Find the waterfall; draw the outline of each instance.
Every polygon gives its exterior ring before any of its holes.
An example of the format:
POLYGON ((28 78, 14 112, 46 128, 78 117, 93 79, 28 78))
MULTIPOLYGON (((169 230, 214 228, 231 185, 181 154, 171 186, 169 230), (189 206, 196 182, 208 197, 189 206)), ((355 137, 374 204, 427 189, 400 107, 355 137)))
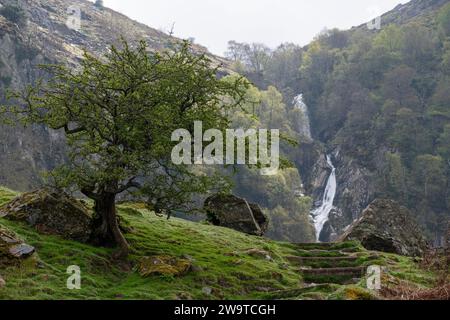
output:
POLYGON ((300 94, 295 97, 293 102, 294 106, 300 110, 302 115, 302 117, 299 124, 299 130, 301 135, 310 139, 312 138, 308 108, 303 99, 303 94, 300 94))
MULTIPOLYGON (((336 177, 336 169, 333 165, 330 154, 325 157, 331 170, 323 196, 322 202, 320 207, 318 207, 311 211, 311 215, 313 220, 316 232, 317 241, 319 241, 320 234, 323 229, 324 225, 329 219, 329 215, 333 207, 334 200, 336 195, 337 182, 336 177)), ((293 103, 295 108, 301 111, 301 118, 299 122, 299 131, 302 136, 312 140, 310 119, 309 115, 308 106, 304 103, 303 94, 299 94, 294 99, 293 103)))
POLYGON ((334 199, 335 199, 337 183, 336 176, 336 169, 333 164, 330 156, 327 154, 327 162, 332 171, 328 179, 326 187, 324 192, 321 206, 313 210, 311 213, 316 231, 316 235, 318 242, 319 240, 320 234, 325 224, 328 220, 330 212, 333 208, 334 199))

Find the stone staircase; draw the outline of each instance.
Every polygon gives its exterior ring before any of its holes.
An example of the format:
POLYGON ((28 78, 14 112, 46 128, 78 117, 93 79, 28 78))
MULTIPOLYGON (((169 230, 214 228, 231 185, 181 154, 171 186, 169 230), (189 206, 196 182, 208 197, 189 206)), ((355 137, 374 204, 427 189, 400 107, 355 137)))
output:
POLYGON ((365 262, 372 257, 362 257, 359 253, 360 250, 358 246, 352 243, 312 243, 308 244, 296 244, 295 247, 296 254, 287 258, 291 263, 298 266, 301 273, 306 284, 345 284, 356 283, 365 275, 366 269, 365 262))

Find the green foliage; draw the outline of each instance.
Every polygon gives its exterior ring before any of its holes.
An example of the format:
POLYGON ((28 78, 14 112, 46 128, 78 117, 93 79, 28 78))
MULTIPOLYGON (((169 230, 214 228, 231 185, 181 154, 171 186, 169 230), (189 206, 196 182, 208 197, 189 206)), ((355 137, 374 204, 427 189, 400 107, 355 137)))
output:
MULTIPOLYGON (((436 221, 449 217, 448 196, 450 192, 449 126, 450 122, 449 94, 450 56, 450 5, 446 4, 433 17, 420 15, 403 24, 384 25, 380 32, 370 32, 360 27, 350 31, 328 30, 319 35, 309 46, 298 50, 280 51, 277 55, 273 53, 265 63, 264 76, 257 84, 272 85, 284 94, 284 103, 289 103, 293 93, 303 93, 304 100, 308 106, 315 138, 330 146, 339 146, 342 152, 376 174, 376 194, 391 197, 408 206, 431 234, 437 231, 435 222, 426 225, 426 221, 436 221), (288 73, 284 79, 281 75, 286 65, 297 65, 296 74, 288 73), (425 178, 426 173, 436 178, 438 188, 431 187, 425 178), (423 187, 426 182, 426 192, 423 187)), ((288 118, 293 118, 292 113, 288 111, 288 118)))
MULTIPOLYGON (((312 204, 311 198, 305 197, 301 198, 297 193, 302 193, 301 179, 298 170, 287 164, 276 176, 261 176, 259 171, 252 168, 240 168, 234 177, 235 186, 234 190, 239 195, 252 202, 258 203, 270 217, 270 229, 267 235, 274 239, 287 241, 302 242, 314 241, 315 237, 313 228, 309 220, 309 214, 312 204)), ((284 157, 292 159, 295 148, 289 144, 290 140, 299 141, 298 125, 301 120, 295 110, 290 110, 284 102, 282 94, 274 87, 270 86, 265 90, 260 90, 252 86, 246 92, 245 102, 241 105, 242 109, 233 113, 231 117, 232 128, 252 128, 257 129, 262 128, 279 129, 283 137, 291 137, 282 141, 281 147, 284 157)))
POLYGON ((135 50, 123 42, 123 49, 112 48, 105 60, 98 59, 86 53, 82 62, 81 72, 76 72, 63 66, 43 66, 53 77, 46 85, 41 82, 19 94, 13 94, 14 98, 25 104, 25 108, 19 107, 13 110, 23 123, 41 123, 55 130, 64 130, 70 148, 69 164, 55 171, 53 176, 57 178, 60 186, 68 187, 72 185, 94 199, 106 191, 115 195, 131 189, 140 189, 140 195, 161 210, 179 210, 188 206, 190 196, 197 192, 205 192, 218 185, 219 177, 196 176, 187 166, 175 166, 170 159, 171 151, 175 143, 171 141, 172 131, 181 128, 192 129, 194 120, 203 121, 203 128, 226 128, 229 122, 224 115, 224 110, 240 103, 244 83, 239 77, 234 82, 217 80, 215 69, 210 68, 208 57, 192 55, 187 43, 174 52, 148 53, 146 44, 142 41, 135 50), (225 101, 224 97, 234 98, 233 106, 225 101), (135 180, 144 177, 144 183, 140 184, 135 180))
POLYGON ((27 19, 25 11, 20 6, 11 4, 6 4, 0 8, 0 15, 4 16, 5 18, 21 27, 25 26, 27 19))
POLYGON ((351 33, 351 45, 337 51, 325 43, 326 39, 319 39, 309 47, 304 56, 300 74, 303 80, 304 96, 308 103, 315 128, 324 142, 337 145, 349 156, 355 158, 366 167, 378 172, 377 194, 397 199, 414 210, 418 218, 430 233, 440 233, 437 222, 449 212, 446 196, 449 192, 450 172, 447 162, 447 126, 450 120, 448 105, 449 98, 447 73, 448 44, 437 42, 438 36, 435 30, 418 19, 406 25, 389 25, 374 35, 351 33), (381 159, 379 153, 391 150, 381 159), (431 186, 431 180, 436 182, 431 186))

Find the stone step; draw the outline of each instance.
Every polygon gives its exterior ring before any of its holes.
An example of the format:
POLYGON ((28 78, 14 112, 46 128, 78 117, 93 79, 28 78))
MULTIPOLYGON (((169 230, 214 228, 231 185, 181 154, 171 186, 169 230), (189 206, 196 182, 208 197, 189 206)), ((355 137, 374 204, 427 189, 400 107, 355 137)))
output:
POLYGON ((301 243, 293 244, 293 247, 298 250, 311 251, 317 251, 340 252, 356 252, 360 251, 360 248, 356 242, 334 242, 330 243, 301 243))
POLYGON ((349 255, 349 253, 341 252, 342 251, 328 250, 324 250, 314 249, 308 250, 300 249, 296 251, 295 256, 302 257, 344 257, 349 255))
POLYGON ((312 250, 316 249, 321 250, 332 250, 336 245, 336 243, 298 243, 293 245, 299 249, 308 250, 312 250))
POLYGON ((304 268, 300 269, 300 272, 305 275, 352 275, 361 277, 364 273, 366 268, 364 267, 343 267, 339 268, 304 268))
POLYGON ((326 283, 331 284, 345 284, 354 283, 358 281, 364 275, 365 267, 345 267, 343 268, 320 268, 310 269, 304 268, 300 269, 305 283, 324 284, 326 283))
POLYGON ((308 257, 295 256, 291 256, 286 259, 292 263, 292 264, 302 266, 307 266, 315 268, 326 268, 347 267, 356 267, 360 265, 359 257, 355 256, 347 256, 325 257, 308 257))
POLYGON ((355 261, 359 259, 359 257, 357 256, 335 256, 327 257, 323 256, 317 257, 303 256, 290 256, 286 258, 291 262, 295 262, 302 263, 313 261, 325 262, 346 261, 355 261))
POLYGON ((302 295, 305 294, 316 291, 327 292, 331 292, 337 290, 336 284, 309 284, 301 288, 295 289, 279 290, 273 291, 263 295, 264 299, 268 300, 289 299, 293 299, 297 298, 302 295))

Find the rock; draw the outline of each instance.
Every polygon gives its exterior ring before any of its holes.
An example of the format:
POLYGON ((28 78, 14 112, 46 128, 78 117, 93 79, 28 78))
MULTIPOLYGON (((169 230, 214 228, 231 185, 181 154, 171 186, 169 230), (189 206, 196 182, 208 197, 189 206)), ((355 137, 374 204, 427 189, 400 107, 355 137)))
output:
POLYGON ((17 266, 27 259, 33 256, 35 248, 25 243, 20 239, 12 232, 3 227, 0 226, 0 266, 4 267, 9 266, 17 266))
POLYGON ((231 195, 217 195, 207 198, 204 205, 208 216, 208 221, 215 225, 230 228, 245 233, 253 235, 262 236, 267 231, 269 223, 268 217, 263 213, 260 207, 256 204, 249 203, 244 199, 231 195))
POLYGON ((23 221, 36 228, 39 232, 48 234, 59 235, 68 240, 73 240, 85 243, 89 241, 91 235, 92 223, 92 219, 88 209, 83 203, 65 193, 52 191, 48 189, 42 189, 37 191, 23 194, 19 196, 6 205, 0 208, 0 215, 8 219, 16 221, 23 221))
POLYGON ((202 291, 205 295, 209 295, 208 296, 212 294, 212 288, 208 287, 204 287, 203 286, 202 291))
MULTIPOLYGON (((318 239, 323 242, 332 242, 337 240, 339 236, 344 232, 346 227, 361 216, 362 211, 375 199, 376 188, 375 185, 375 178, 373 172, 364 167, 356 160, 346 155, 347 154, 338 148, 332 153, 334 166, 337 168, 336 173, 337 184, 336 195, 333 203, 334 207, 329 215, 329 219, 323 229, 318 239)), ((321 187, 319 199, 323 197, 324 186, 321 187)), ((379 152, 384 155, 384 152, 379 152)))
POLYGON ((184 275, 191 270, 192 265, 190 261, 185 259, 178 259, 174 257, 166 256, 154 256, 150 257, 144 257, 140 262, 138 267, 138 271, 142 277, 156 276, 180 276, 184 275))
POLYGON ((0 289, 6 286, 6 282, 0 275, 0 289))
POLYGON ((21 244, 15 245, 11 247, 10 246, 9 253, 14 257, 22 259, 22 258, 26 258, 30 256, 35 252, 35 248, 29 245, 23 243, 21 244))
POLYGON ((365 248, 369 250, 379 251, 398 254, 408 256, 421 256, 427 248, 427 243, 418 226, 414 221, 408 209, 391 200, 377 199, 368 206, 363 212, 361 218, 354 222, 340 238, 339 241, 347 241, 356 240, 360 241, 365 248))

